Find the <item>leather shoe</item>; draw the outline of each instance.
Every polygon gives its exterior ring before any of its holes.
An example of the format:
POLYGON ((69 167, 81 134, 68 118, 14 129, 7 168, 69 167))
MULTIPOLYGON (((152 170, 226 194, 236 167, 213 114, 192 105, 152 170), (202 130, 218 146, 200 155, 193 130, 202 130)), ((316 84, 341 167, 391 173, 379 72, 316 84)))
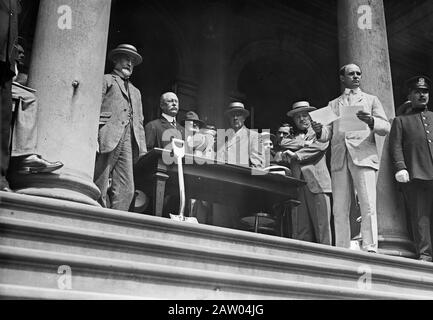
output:
POLYGON ((10 192, 14 192, 12 191, 14 190, 10 189, 9 184, 5 177, 1 176, 0 179, 0 191, 10 192))
POLYGON ((37 173, 47 173, 52 172, 63 167, 63 163, 58 161, 50 162, 44 159, 40 156, 34 154, 22 159, 19 163, 17 172, 22 174, 37 173))
POLYGON ((428 262, 432 262, 432 257, 427 255, 419 255, 421 256, 417 259, 420 261, 428 262))

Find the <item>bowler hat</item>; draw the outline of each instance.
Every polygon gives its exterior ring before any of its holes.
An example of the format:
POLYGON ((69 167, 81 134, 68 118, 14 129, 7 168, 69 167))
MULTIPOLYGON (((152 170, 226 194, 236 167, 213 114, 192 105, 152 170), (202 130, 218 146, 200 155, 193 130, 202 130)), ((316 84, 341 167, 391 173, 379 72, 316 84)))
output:
POLYGON ((316 110, 316 108, 312 106, 310 106, 309 102, 305 101, 297 101, 299 102, 295 102, 292 106, 292 109, 286 113, 288 117, 293 117, 296 113, 303 112, 309 112, 315 110, 316 110))
POLYGON ((247 117, 251 114, 250 113, 249 111, 245 109, 244 104, 240 102, 231 102, 227 110, 225 110, 224 115, 227 116, 233 113, 234 112, 240 112, 246 117, 247 117))
POLYGON ((185 116, 187 117, 182 121, 182 125, 186 124, 185 123, 185 121, 193 121, 193 122, 198 124, 200 128, 204 127, 205 126, 205 122, 199 119, 198 114, 193 111, 188 111, 185 116))
POLYGON ((114 62, 115 58, 120 54, 124 54, 130 57, 134 66, 139 65, 142 61, 142 57, 139 53, 138 55, 137 49, 132 45, 128 44, 121 44, 116 47, 116 48, 111 50, 108 54, 108 59, 109 59, 114 62))
POLYGON ((430 89, 431 84, 431 80, 428 77, 424 76, 420 75, 422 76, 418 76, 412 77, 409 79, 405 81, 405 85, 408 90, 421 89, 430 89))

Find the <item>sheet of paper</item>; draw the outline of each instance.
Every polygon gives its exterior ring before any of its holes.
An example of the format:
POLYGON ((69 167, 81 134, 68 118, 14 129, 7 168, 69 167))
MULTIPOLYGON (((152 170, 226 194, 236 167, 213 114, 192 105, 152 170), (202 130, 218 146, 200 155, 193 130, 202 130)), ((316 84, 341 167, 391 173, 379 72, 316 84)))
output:
POLYGON ((321 108, 314 111, 310 112, 309 113, 313 121, 326 125, 331 123, 339 118, 332 110, 328 105, 327 107, 321 108))
POLYGON ((363 110, 363 106, 355 105, 351 106, 340 106, 340 114, 339 131, 347 132, 348 131, 357 131, 368 130, 368 125, 357 117, 356 114, 358 111, 363 110))

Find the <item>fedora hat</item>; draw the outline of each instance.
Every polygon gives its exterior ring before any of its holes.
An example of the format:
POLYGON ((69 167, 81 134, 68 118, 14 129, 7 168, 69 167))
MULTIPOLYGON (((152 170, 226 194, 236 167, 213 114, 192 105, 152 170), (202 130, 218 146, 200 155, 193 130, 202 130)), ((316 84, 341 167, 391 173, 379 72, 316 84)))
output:
POLYGON ((227 116, 234 112, 239 112, 243 113, 244 116, 247 117, 251 114, 250 113, 249 111, 245 109, 244 104, 240 102, 231 102, 227 110, 225 110, 224 115, 227 116))
POLYGON ((193 111, 189 111, 185 114, 185 118, 186 119, 182 120, 182 125, 184 126, 186 121, 193 121, 193 122, 198 124, 199 126, 199 128, 201 128, 205 126, 205 122, 199 119, 198 114, 193 111))
POLYGON ((312 106, 310 106, 309 102, 305 101, 297 101, 299 102, 295 102, 292 106, 292 109, 286 113, 288 117, 293 117, 296 113, 303 112, 309 112, 315 110, 316 110, 316 108, 312 106))
POLYGON ((114 60, 118 55, 123 54, 124 54, 130 57, 134 66, 139 65, 142 61, 142 57, 139 53, 138 55, 137 49, 132 45, 128 44, 121 44, 116 47, 116 48, 111 50, 108 54, 108 59, 109 59, 114 62, 114 60))

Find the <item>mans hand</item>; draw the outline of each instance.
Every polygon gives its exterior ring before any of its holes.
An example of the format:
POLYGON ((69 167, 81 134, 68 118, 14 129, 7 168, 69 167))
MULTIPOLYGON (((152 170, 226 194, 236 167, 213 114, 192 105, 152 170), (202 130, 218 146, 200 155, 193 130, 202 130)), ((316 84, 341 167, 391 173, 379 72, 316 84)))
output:
POLYGON ((410 181, 409 176, 409 174, 407 170, 404 169, 399 171, 395 174, 395 177, 397 181, 402 183, 406 183, 410 181))
POLYGON ((364 122, 370 127, 373 127, 374 123, 374 119, 371 115, 370 113, 361 110, 356 113, 356 114, 358 118, 359 119, 364 122))
POLYGON ((297 154, 294 152, 290 150, 287 150, 283 152, 283 157, 285 157, 289 159, 289 160, 293 159, 297 159, 297 154))
POLYGON ((311 121, 311 126, 316 133, 316 134, 321 135, 322 130, 323 126, 322 124, 314 121, 311 121))

